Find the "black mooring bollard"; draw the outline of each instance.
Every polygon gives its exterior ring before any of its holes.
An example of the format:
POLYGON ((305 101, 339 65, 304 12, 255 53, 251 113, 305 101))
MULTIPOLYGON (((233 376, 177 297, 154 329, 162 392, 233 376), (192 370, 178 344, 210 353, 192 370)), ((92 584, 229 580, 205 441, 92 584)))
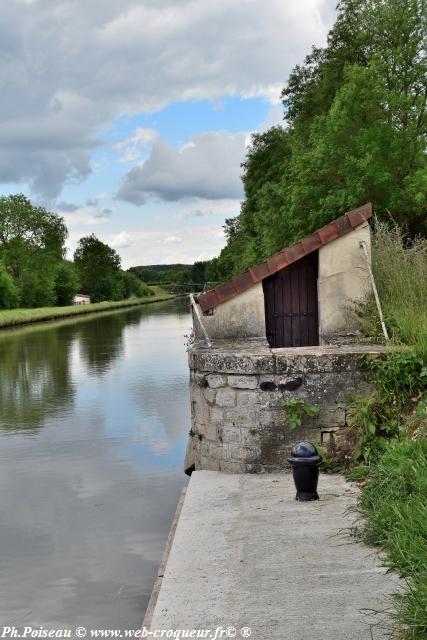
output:
POLYGON ((308 442, 301 442, 292 447, 291 456, 288 460, 292 467, 294 482, 297 490, 296 501, 307 501, 318 500, 319 496, 317 492, 317 488, 321 458, 317 453, 314 445, 308 442))

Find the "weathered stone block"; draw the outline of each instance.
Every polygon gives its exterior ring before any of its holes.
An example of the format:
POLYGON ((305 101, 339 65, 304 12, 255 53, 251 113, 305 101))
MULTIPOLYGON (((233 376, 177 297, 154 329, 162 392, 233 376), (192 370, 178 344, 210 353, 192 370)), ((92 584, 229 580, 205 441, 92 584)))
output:
POLYGON ((258 415, 258 422, 261 427, 272 426, 277 426, 284 425, 286 421, 286 417, 283 409, 269 408, 260 411, 258 415))
POLYGON ((226 473, 230 473, 237 474, 244 473, 248 472, 248 465, 243 462, 239 462, 228 460, 221 460, 219 470, 226 473))
POLYGON ((200 469, 214 471, 221 471, 221 462, 219 458, 215 459, 210 456, 198 455, 196 458, 196 469, 200 469))
POLYGON ((236 394, 234 390, 229 388, 220 388, 217 393, 216 398, 216 404, 220 407, 233 407, 236 403, 236 394))
POLYGON ((225 444, 229 444, 238 445, 245 443, 245 437, 242 438, 242 432, 240 428, 228 425, 224 425, 221 429, 222 442, 225 444))
POLYGON ((213 441, 218 441, 218 431, 217 424, 209 420, 206 424, 198 426, 198 432, 202 434, 206 439, 213 441))
POLYGON ((224 413, 223 419, 225 424, 236 426, 246 426, 250 422, 256 422, 257 417, 255 412, 252 407, 250 411, 240 406, 238 406, 231 408, 225 408, 224 413))
POLYGON ((254 390, 251 391, 247 390, 238 390, 237 393, 237 405, 240 407, 244 407, 249 410, 251 408, 264 405, 268 403, 268 401, 260 391, 254 390))
POLYGON ((203 389, 203 396, 205 399, 209 404, 213 404, 215 402, 216 394, 216 390, 208 387, 208 388, 203 389))
POLYGON ((346 407, 338 405, 321 405, 319 411, 317 418, 319 426, 323 429, 326 428, 333 428, 344 427, 346 424, 346 407))
POLYGON ((207 386, 208 384, 207 379, 205 374, 201 373, 195 372, 193 376, 194 381, 198 386, 202 388, 207 386))
POLYGON ((222 424, 224 421, 224 411, 222 408, 218 407, 212 407, 210 410, 210 419, 213 423, 218 424, 222 424))
POLYGON ((253 376, 249 376, 229 375, 227 379, 228 385, 231 387, 241 389, 256 389, 258 386, 258 381, 257 377, 253 376))
POLYGON ((259 457, 259 449, 255 447, 241 446, 234 446, 232 445, 225 448, 224 453, 225 454, 224 459, 233 460, 240 462, 249 463, 255 462, 259 457))
POLYGON ((225 387, 227 383, 227 377, 224 375, 215 374, 211 374, 207 376, 206 377, 209 387, 214 388, 218 388, 225 387))
POLYGON ((230 373, 249 375, 267 373, 274 373, 275 364, 273 356, 266 350, 266 354, 248 354, 244 355, 239 353, 204 351, 196 351, 192 352, 189 358, 189 362, 190 368, 203 372, 222 373, 230 373))

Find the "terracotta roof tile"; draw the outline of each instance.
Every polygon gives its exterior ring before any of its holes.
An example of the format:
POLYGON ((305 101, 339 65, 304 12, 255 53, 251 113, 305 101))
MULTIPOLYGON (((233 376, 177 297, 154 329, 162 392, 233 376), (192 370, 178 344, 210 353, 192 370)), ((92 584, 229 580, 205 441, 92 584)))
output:
POLYGON ((295 262, 305 256, 305 251, 303 246, 301 242, 297 242, 284 250, 286 256, 289 264, 295 262))
POLYGON ((203 312, 205 312, 221 303, 230 299, 271 275, 284 268, 332 241, 350 232, 372 217, 373 213, 372 203, 368 203, 349 212, 298 242, 273 255, 265 261, 252 267, 247 271, 235 277, 230 281, 198 296, 197 300, 203 312))
POLYGON ((226 301, 227 300, 235 295, 239 292, 233 281, 229 281, 216 287, 215 290, 217 296, 220 302, 226 301))
POLYGON ((245 271, 245 272, 234 277, 232 281, 237 290, 241 293, 253 286, 254 282, 251 275, 250 271, 245 271))
POLYGON ((249 270, 254 281, 256 283, 271 275, 275 272, 270 271, 267 261, 261 263, 250 268, 249 270))
POLYGON ((353 229, 358 227, 367 220, 372 217, 373 213, 372 208, 372 203, 368 203, 358 208, 351 211, 346 214, 353 229))
POLYGON ((301 240, 301 243, 304 249, 305 253, 306 254, 310 253, 320 248, 321 244, 322 244, 319 237, 318 233, 317 232, 312 234, 301 240))
POLYGON ((214 307, 220 302, 218 297, 217 297, 215 289, 213 289, 205 293, 200 294, 197 298, 197 301, 201 308, 203 312, 205 312, 214 307))
POLYGON ((340 236, 339 232, 334 222, 332 222, 318 230, 318 234, 323 245, 325 245, 332 241, 336 239, 340 236))
POLYGON ((285 254, 285 252, 280 252, 268 258, 267 262, 271 273, 274 273, 288 266, 289 263, 285 254))

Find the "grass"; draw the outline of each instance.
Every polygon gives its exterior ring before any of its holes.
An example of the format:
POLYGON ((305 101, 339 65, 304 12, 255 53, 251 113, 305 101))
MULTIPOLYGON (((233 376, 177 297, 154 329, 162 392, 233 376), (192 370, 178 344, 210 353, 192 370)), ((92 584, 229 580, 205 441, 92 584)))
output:
MULTIPOLYGON (((420 238, 410 241, 399 226, 390 227, 383 223, 376 223, 372 239, 372 265, 387 328, 393 342, 408 345, 415 348, 417 352, 427 356, 427 240, 420 238)), ((360 311, 361 328, 369 335, 382 335, 381 327, 373 298, 360 311)))
MULTIPOLYGON (((366 542, 383 547, 385 564, 403 578, 402 590, 394 596, 392 637, 401 640, 427 640, 427 363, 427 243, 425 239, 409 240, 399 227, 377 224, 372 237, 372 265, 386 323, 392 342, 410 347, 405 353, 389 355, 387 360, 372 367, 371 372, 378 389, 377 396, 367 400, 360 399, 365 418, 356 420, 359 431, 359 447, 363 437, 363 429, 370 436, 364 440, 372 449, 372 456, 364 455, 365 466, 355 467, 351 473, 352 478, 361 480, 361 493, 357 508, 362 518, 355 533, 366 542)), ((374 302, 371 300, 358 311, 361 328, 369 335, 380 335, 381 330, 374 302)))
POLYGON ((408 439, 404 441, 394 441, 389 443, 384 453, 376 464, 370 468, 359 502, 359 511, 363 518, 356 534, 368 543, 381 546, 386 551, 385 560, 386 566, 400 575, 404 580, 404 589, 394 596, 394 637, 409 640, 419 640, 427 638, 427 507, 426 503, 427 491, 427 439, 413 441, 408 439))
POLYGON ((108 301, 86 305, 76 305, 60 307, 24 308, 20 308, 0 311, 0 328, 4 328, 69 317, 123 308, 152 303, 171 299, 176 296, 169 293, 160 287, 152 287, 154 295, 137 298, 130 298, 126 300, 118 301, 108 301))

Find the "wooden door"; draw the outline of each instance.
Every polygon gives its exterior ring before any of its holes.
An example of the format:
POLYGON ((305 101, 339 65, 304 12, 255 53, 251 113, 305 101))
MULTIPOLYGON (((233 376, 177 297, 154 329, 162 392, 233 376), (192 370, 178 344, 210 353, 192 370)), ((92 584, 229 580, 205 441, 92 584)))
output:
POLYGON ((315 345, 319 344, 317 282, 318 272, 318 253, 315 252, 271 276, 263 281, 267 339, 271 347, 293 347, 315 345))

